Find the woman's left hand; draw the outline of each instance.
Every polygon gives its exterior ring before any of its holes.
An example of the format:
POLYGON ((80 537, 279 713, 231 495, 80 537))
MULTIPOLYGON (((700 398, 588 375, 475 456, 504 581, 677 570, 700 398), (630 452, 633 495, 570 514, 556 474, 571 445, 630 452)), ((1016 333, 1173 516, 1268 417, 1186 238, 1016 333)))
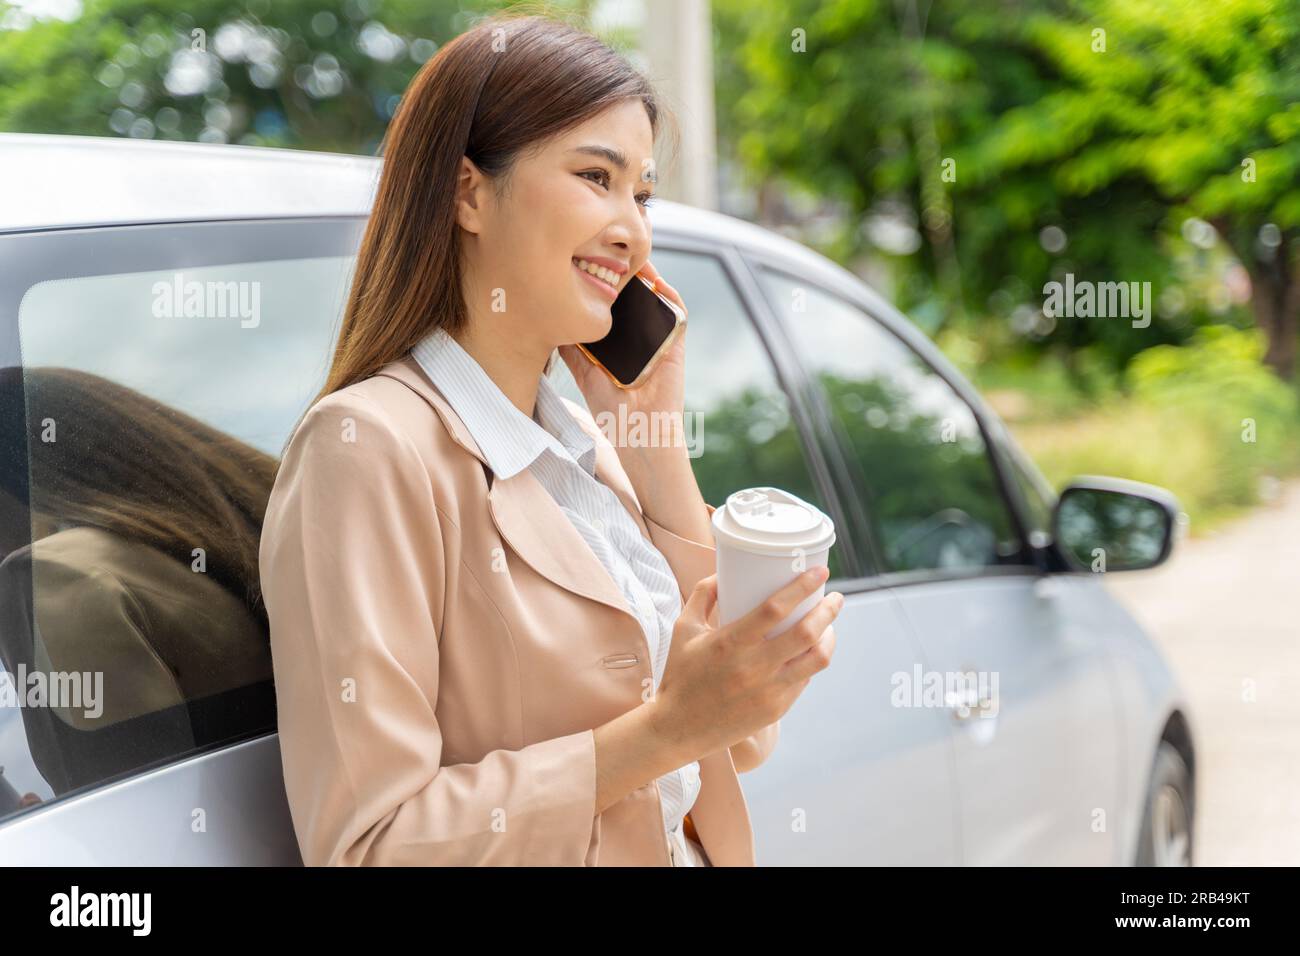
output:
MULTIPOLYGON (((602 412, 611 416, 607 421, 620 422, 625 420, 640 433, 648 437, 653 434, 650 430, 662 419, 652 413, 668 413, 678 429, 682 428, 684 397, 685 328, 684 328, 641 386, 634 389, 620 389, 574 345, 559 346, 558 351, 569 368, 593 415, 599 424, 602 412), (644 426, 634 424, 644 416, 644 426), (619 412, 620 405, 627 409, 621 417, 619 412)), ((656 284, 654 288, 676 304, 686 316, 687 308, 679 293, 647 261, 639 272, 656 284)), ((621 452, 627 445, 626 441, 616 441, 610 436, 611 443, 621 452)))

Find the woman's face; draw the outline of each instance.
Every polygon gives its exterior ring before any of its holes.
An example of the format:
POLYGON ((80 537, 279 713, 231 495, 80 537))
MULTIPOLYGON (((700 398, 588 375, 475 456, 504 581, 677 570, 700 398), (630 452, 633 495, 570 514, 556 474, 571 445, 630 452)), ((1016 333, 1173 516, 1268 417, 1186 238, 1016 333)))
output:
POLYGON ((557 345, 600 340, 610 329, 612 300, 651 255, 651 228, 644 203, 654 193, 653 138, 646 110, 639 100, 627 100, 517 158, 505 195, 496 198, 490 183, 467 160, 462 163, 460 218, 467 270, 467 294, 481 301, 468 303, 473 322, 486 319, 494 332, 522 337, 518 344, 530 353, 547 355, 557 345), (577 259, 610 268, 601 278, 579 268, 577 259))

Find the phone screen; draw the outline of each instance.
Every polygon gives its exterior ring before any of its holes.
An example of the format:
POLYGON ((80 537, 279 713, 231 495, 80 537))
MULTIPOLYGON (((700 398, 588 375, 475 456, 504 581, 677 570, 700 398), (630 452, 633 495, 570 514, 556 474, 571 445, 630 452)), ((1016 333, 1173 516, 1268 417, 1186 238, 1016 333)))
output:
POLYGON ((624 385, 634 382, 676 326, 677 318, 675 311, 656 294, 639 275, 634 275, 611 306, 612 324, 609 332, 602 340, 582 344, 624 385))

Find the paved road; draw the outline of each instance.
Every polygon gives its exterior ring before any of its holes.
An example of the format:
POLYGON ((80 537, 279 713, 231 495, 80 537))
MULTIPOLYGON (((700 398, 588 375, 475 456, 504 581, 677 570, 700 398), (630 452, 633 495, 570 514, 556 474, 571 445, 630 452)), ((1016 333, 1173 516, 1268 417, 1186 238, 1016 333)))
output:
POLYGON ((1210 537, 1181 540, 1167 564, 1151 571, 1112 575, 1106 583, 1159 643, 1191 702, 1199 736, 1199 770, 1195 860, 1197 865, 1300 865, 1300 481, 1284 485, 1277 499, 1210 537))

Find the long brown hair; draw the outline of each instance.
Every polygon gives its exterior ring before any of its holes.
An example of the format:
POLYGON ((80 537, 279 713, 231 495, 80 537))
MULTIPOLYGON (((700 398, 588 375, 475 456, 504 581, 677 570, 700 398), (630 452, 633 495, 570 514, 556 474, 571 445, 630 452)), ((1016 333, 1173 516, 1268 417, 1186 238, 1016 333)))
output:
POLYGON ((161 401, 108 379, 69 367, 0 367, 0 488, 34 513, 59 525, 98 527, 127 540, 145 542, 189 567, 196 547, 205 549, 208 574, 241 600, 265 627, 258 563, 259 537, 276 468, 276 458, 161 401), (33 436, 29 422, 55 422, 58 441, 43 441, 33 436))
POLYGON ((468 320, 461 284, 460 236, 454 207, 460 161, 464 155, 493 180, 498 196, 520 151, 581 123, 616 103, 633 97, 643 102, 655 137, 660 129, 661 107, 650 82, 621 55, 589 33, 556 18, 512 12, 489 17, 445 45, 417 72, 404 94, 379 150, 384 160, 373 208, 362 240, 341 329, 324 386, 312 402, 366 378, 403 355, 437 326, 457 334, 468 320))

